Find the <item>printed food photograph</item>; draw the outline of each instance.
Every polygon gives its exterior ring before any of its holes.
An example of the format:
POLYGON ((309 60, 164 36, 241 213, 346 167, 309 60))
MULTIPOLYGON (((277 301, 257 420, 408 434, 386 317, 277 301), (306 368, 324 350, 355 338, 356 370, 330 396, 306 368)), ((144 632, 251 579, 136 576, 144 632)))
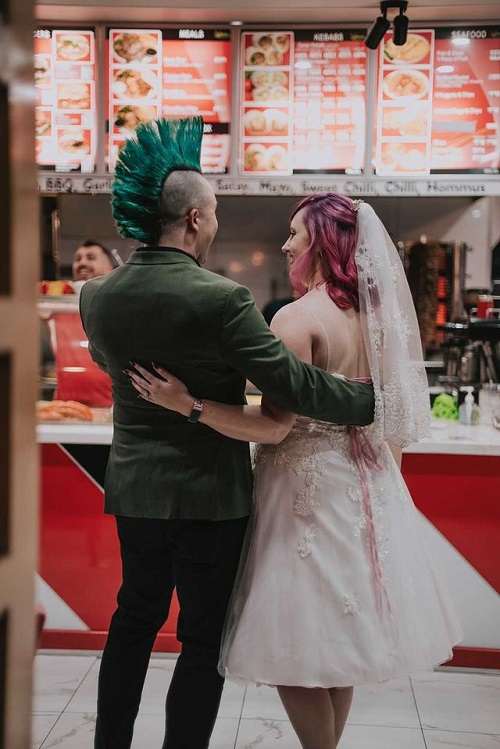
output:
POLYGON ((427 134, 428 122, 428 106, 426 101, 413 101, 404 106, 392 106, 384 107, 382 114, 382 135, 403 135, 424 136, 427 134))
POLYGON ((115 36, 112 41, 112 45, 115 59, 122 62, 129 62, 136 61, 144 63, 157 63, 158 48, 160 41, 158 35, 154 34, 129 32, 131 33, 121 33, 115 36))
POLYGON ((244 95, 246 101, 266 102, 269 101, 288 101, 290 97, 288 73, 281 71, 265 71, 263 70, 245 73, 245 90, 244 95))
POLYGON ((272 145, 268 147, 258 143, 247 144, 244 153, 244 171, 270 172, 272 171, 279 172, 288 172, 288 153, 286 148, 282 145, 272 145))
POLYGON ((420 99, 426 96, 429 90, 429 78, 424 72, 417 70, 405 69, 403 70, 395 70, 390 72, 384 77, 383 86, 383 91, 385 96, 391 99, 398 99, 402 98, 413 99, 420 99))
POLYGON ((86 155, 90 153, 90 131, 79 128, 68 128, 59 131, 57 137, 58 149, 64 153, 72 155, 86 155))
POLYGON ((386 41, 384 45, 384 57, 387 62, 398 64, 415 64, 425 62, 429 55, 431 47, 430 40, 419 34, 409 33, 405 44, 400 46, 395 45, 392 38, 386 41))
POLYGON ((287 110, 269 109, 261 109, 251 109, 245 112, 243 119, 244 123, 245 135, 257 135, 261 136, 266 135, 277 135, 288 136, 288 122, 289 118, 287 110))
POLYGON ((46 85, 51 83, 51 63, 50 59, 47 55, 39 54, 34 55, 34 77, 36 85, 46 85))
POLYGON ((52 121, 52 113, 48 110, 36 109, 35 118, 35 131, 37 136, 47 136, 51 135, 52 121))
POLYGON ((426 160, 426 143, 383 143, 381 147, 381 167, 378 171, 381 173, 408 172, 425 172, 427 167, 426 160))
POLYGON ((129 131, 135 130, 139 124, 154 119, 157 115, 157 108, 154 106, 125 105, 116 109, 114 117, 114 123, 117 128, 122 128, 129 131))
POLYGON ((112 89, 115 98, 130 98, 134 99, 145 98, 155 98, 157 91, 158 79, 155 73, 151 70, 139 70, 132 68, 127 68, 114 71, 112 89))
POLYGON ((78 61, 82 61, 89 59, 90 51, 90 38, 88 34, 69 33, 61 34, 55 32, 56 59, 62 61, 68 61, 73 62, 78 61))
POLYGON ((291 40, 291 34, 283 32, 260 32, 252 35, 248 34, 246 37, 245 60, 245 64, 249 66, 277 66, 288 65, 290 61, 289 53, 291 40))
POLYGON ((90 109, 91 105, 91 87, 89 83, 76 82, 71 83, 59 83, 57 87, 57 107, 60 109, 90 109))

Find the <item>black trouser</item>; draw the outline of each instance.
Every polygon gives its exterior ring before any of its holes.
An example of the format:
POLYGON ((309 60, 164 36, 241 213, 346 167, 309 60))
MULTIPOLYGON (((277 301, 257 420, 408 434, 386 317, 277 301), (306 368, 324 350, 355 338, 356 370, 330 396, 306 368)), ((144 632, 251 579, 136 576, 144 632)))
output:
POLYGON ((162 749, 206 749, 215 723, 223 687, 223 678, 216 672, 222 629, 237 568, 248 518, 224 521, 164 520, 121 517, 116 518, 121 548, 123 580, 118 596, 118 607, 112 618, 99 674, 98 709, 95 743, 96 749, 129 749, 151 652, 157 633, 167 619, 174 586, 177 590, 180 607, 177 636, 182 645, 166 700, 166 734, 162 749))

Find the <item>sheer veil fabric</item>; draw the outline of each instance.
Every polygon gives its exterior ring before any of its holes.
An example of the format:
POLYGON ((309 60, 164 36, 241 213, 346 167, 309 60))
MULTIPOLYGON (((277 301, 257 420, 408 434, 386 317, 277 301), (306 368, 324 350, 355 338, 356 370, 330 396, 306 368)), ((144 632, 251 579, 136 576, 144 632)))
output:
POLYGON ((358 234, 355 260, 358 272, 358 283, 361 325, 375 393, 375 426, 381 438, 403 447, 430 435, 430 412, 427 377, 423 360, 418 324, 411 294, 398 252, 384 226, 370 205, 360 201, 358 209, 358 234))

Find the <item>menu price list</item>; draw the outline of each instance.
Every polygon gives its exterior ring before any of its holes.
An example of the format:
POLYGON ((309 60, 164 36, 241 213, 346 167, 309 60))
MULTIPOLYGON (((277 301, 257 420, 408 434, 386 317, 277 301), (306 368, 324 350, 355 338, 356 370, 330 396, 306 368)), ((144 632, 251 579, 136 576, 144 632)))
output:
POLYGON ((108 29, 108 47, 109 73, 107 78, 109 107, 108 122, 108 155, 111 171, 114 167, 119 150, 140 123, 161 117, 174 118, 201 115, 204 121, 204 134, 202 146, 201 163, 203 172, 222 173, 228 172, 230 153, 230 47, 229 30, 183 29, 108 29))
POLYGON ((500 25, 481 28, 474 27, 457 29, 437 28, 435 32, 434 89, 431 171, 445 173, 462 172, 498 173, 500 165, 500 25))
POLYGON ((363 164, 365 141, 366 55, 363 33, 359 29, 336 31, 295 31, 294 125, 294 151, 293 164, 294 172, 322 171, 360 173, 363 164))
POLYGON ((375 167, 378 175, 412 175, 436 173, 499 173, 500 160, 500 26, 481 28, 437 28, 433 30, 412 30, 405 45, 395 47, 391 34, 386 35, 380 50, 375 167))
POLYGON ((95 171, 95 159, 97 139, 96 104, 95 82, 96 78, 95 53, 95 36, 93 30, 73 29, 39 28, 34 33, 34 54, 36 98, 36 160, 39 165, 51 170, 91 172, 95 171))
POLYGON ((313 171, 358 173, 362 168, 365 140, 366 50, 363 43, 364 33, 359 30, 325 31, 275 31, 243 32, 242 37, 242 73, 241 138, 240 169, 242 173, 288 175, 294 173, 313 171))

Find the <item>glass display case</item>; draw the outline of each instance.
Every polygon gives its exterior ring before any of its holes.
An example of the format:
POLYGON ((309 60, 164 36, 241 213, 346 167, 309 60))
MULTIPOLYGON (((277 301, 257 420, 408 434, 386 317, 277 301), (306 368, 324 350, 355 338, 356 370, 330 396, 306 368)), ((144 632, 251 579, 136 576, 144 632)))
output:
POLYGON ((88 349, 88 342, 79 316, 78 294, 74 291, 71 282, 49 282, 61 285, 62 295, 44 294, 40 296, 38 304, 40 323, 41 348, 40 359, 40 398, 38 404, 38 419, 42 422, 92 422, 99 423, 111 421, 112 407, 111 382, 107 374, 100 370, 91 358, 88 349))

